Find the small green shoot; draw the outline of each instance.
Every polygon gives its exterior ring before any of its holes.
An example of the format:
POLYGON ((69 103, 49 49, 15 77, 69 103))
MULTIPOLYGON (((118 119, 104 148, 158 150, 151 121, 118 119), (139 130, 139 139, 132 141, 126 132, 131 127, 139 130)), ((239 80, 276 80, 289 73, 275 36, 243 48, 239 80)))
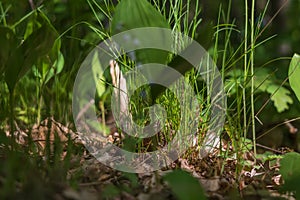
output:
POLYGON ((300 101, 300 68, 300 56, 298 54, 294 54, 294 55, 290 63, 289 70, 289 79, 291 87, 295 93, 299 101, 300 101))

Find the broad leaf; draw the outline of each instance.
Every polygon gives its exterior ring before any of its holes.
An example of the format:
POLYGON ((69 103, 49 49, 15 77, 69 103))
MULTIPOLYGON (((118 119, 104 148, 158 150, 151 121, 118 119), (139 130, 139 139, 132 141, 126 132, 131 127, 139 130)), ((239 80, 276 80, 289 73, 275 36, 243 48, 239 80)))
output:
POLYGON ((172 172, 171 172, 166 175, 165 175, 164 179, 169 185, 171 189, 176 196, 179 200, 193 200, 206 199, 204 192, 198 180, 186 172, 181 170, 176 170, 172 172))
POLYGON ((1 46, 0 51, 0 76, 4 72, 7 67, 10 67, 7 65, 7 61, 12 55, 16 50, 19 43, 19 42, 13 31, 10 28, 6 27, 0 26, 0 42, 1 46))
POLYGON ((281 87, 277 85, 272 84, 267 88, 267 92, 271 94, 271 99, 274 103, 274 105, 279 113, 285 111, 283 110, 287 110, 289 107, 288 103, 289 104, 291 104, 293 103, 293 99, 288 95, 290 95, 290 91, 284 87, 282 85, 281 87))
POLYGON ((112 22, 112 33, 115 34, 124 31, 136 28, 149 27, 154 27, 169 28, 169 24, 159 11, 154 8, 147 0, 122 0, 116 7, 114 16, 112 22))
POLYGON ((300 155, 299 153, 291 152, 292 153, 288 153, 281 159, 280 164, 280 174, 281 174, 284 181, 284 184, 281 189, 284 191, 295 192, 296 194, 296 199, 299 199, 300 197, 300 189, 299 185, 300 171, 300 155))
POLYGON ((299 176, 300 174, 300 154, 295 152, 291 152, 284 155, 284 156, 280 162, 280 173, 285 181, 287 181, 293 177, 294 176, 299 176))
MULTIPOLYGON (((293 104, 293 100, 290 96, 290 91, 283 86, 277 83, 276 79, 272 76, 272 74, 269 70, 265 69, 259 69, 255 74, 255 87, 256 87, 258 91, 265 92, 269 93, 276 109, 280 113, 288 109, 289 109, 289 104, 293 104)), ((248 86, 249 88, 250 84, 250 82, 248 86)))
POLYGON ((23 53, 22 48, 19 47, 15 49, 15 50, 8 59, 7 62, 7 67, 5 70, 5 80, 9 89, 10 93, 13 91, 16 84, 19 80, 18 76, 23 65, 24 61, 24 57, 23 53))
MULTIPOLYGON (((274 86, 275 82, 275 81, 270 78, 272 77, 270 71, 264 68, 256 71, 254 76, 255 80, 254 85, 255 83, 255 89, 256 87, 259 91, 266 92, 268 87, 273 84, 274 86)), ((249 84, 246 86, 248 87, 252 86, 251 85, 250 81, 249 84)))
MULTIPOLYGON (((289 109, 289 104, 293 104, 293 100, 290 95, 290 91, 282 85, 278 84, 276 79, 272 73, 268 70, 263 68, 256 71, 254 76, 255 80, 254 85, 256 94, 258 92, 265 92, 269 93, 274 104, 274 106, 279 113, 280 113, 288 109, 289 109)), ((233 70, 227 74, 231 77, 230 78, 226 84, 227 90, 230 90, 230 94, 232 94, 236 92, 236 84, 240 84, 242 81, 243 77, 243 73, 241 70, 237 69, 238 70, 233 70)), ((246 86, 247 88, 251 87, 251 82, 249 82, 246 86)))
POLYGON ((39 11, 37 11, 38 16, 37 19, 41 25, 38 29, 34 30, 26 39, 21 46, 18 47, 14 53, 7 62, 9 66, 6 71, 6 81, 8 85, 9 90, 12 91, 16 84, 41 57, 44 56, 51 50, 56 38, 57 38, 57 34, 55 30, 45 15, 39 11))
MULTIPOLYGON (((152 27, 169 28, 169 25, 167 21, 158 10, 157 10, 146 0, 122 0, 116 7, 114 16, 112 22, 111 27, 113 35, 124 31, 139 28, 152 27)), ((137 50, 131 54, 131 58, 135 60, 138 63, 160 63, 165 64, 167 61, 169 53, 165 51, 157 49, 143 49, 141 50, 137 50)), ((149 33, 149 43, 151 43, 151 39, 155 40, 161 44, 165 44, 170 46, 170 38, 165 36, 164 32, 157 30, 153 30, 153 32, 149 33)), ((131 35, 127 38, 133 43, 139 41, 139 38, 134 35, 131 35)))
POLYGON ((299 101, 300 101, 300 56, 298 54, 294 54, 294 55, 290 63, 289 70, 289 79, 290 85, 292 89, 296 95, 299 101))
POLYGON ((52 48, 57 37, 58 36, 56 31, 43 13, 39 12, 39 14, 42 26, 31 34, 24 42, 22 46, 24 50, 24 54, 25 62, 20 74, 20 76, 23 76, 37 60, 39 58, 47 54, 52 48))

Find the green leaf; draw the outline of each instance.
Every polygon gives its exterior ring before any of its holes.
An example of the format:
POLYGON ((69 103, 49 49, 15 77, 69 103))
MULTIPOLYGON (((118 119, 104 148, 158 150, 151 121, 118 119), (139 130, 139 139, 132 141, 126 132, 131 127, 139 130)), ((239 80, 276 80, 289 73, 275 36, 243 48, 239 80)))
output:
MULTIPOLYGON (((162 14, 157 10, 146 0, 122 0, 116 7, 114 16, 112 22, 111 27, 113 35, 124 31, 139 28, 151 27, 170 28, 169 24, 162 14)), ((132 56, 136 61, 138 63, 157 63, 166 64, 169 54, 169 52, 157 49, 143 49, 141 50, 137 50, 134 52, 134 56, 132 56)), ((149 35, 149 42, 151 43, 150 38, 154 39, 161 44, 165 44, 170 46, 170 38, 165 36, 164 32, 157 30, 153 30, 149 35)), ((132 38, 132 43, 140 39, 134 35, 127 38, 132 38)))
MULTIPOLYGON (((290 92, 288 89, 281 85, 277 83, 276 77, 272 77, 273 73, 266 69, 260 69, 256 71, 254 76, 255 80, 254 85, 256 89, 255 92, 266 92, 270 94, 275 107, 279 113, 280 113, 288 109, 289 109, 289 104, 293 104, 293 100, 290 96, 290 92)), ((239 70, 233 70, 227 74, 231 77, 230 78, 226 83, 226 87, 231 89, 231 94, 235 93, 236 92, 235 88, 237 83, 235 82, 242 82, 243 74, 242 70, 237 69, 239 70)), ((251 85, 251 84, 250 81, 246 86, 248 89, 251 85)))
MULTIPOLYGON (((264 92, 266 92, 268 87, 272 84, 274 84, 274 80, 271 80, 270 73, 267 69, 263 68, 264 69, 260 69, 255 72, 255 88, 256 88, 261 91, 264 92)), ((250 83, 246 86, 250 87, 250 83)))
POLYGON ((43 75, 42 80, 44 83, 44 84, 48 83, 50 79, 61 72, 64 66, 64 57, 62 53, 60 51, 61 42, 60 40, 56 40, 53 46, 51 51, 47 54, 47 56, 42 57, 43 63, 47 63, 47 65, 43 65, 45 66, 40 70, 43 75))
POLYGON ((300 175, 300 154, 295 152, 292 152, 285 154, 283 158, 281 159, 280 164, 280 173, 285 181, 289 181, 292 177, 300 175))
POLYGON ((115 197, 121 193, 120 189, 114 185, 112 184, 107 184, 109 185, 105 185, 102 190, 102 194, 101 194, 104 200, 105 199, 116 199, 113 197, 115 197))
POLYGON ((154 27, 169 28, 169 25, 165 18, 161 15, 161 13, 157 10, 146 0, 122 0, 116 7, 114 16, 112 22, 112 33, 115 34, 123 31, 132 29, 136 28, 149 27, 154 27))
POLYGON ((124 177, 124 178, 129 180, 130 182, 131 187, 134 188, 135 188, 139 186, 139 180, 137 176, 137 174, 124 172, 122 173, 122 177, 124 177))
POLYGON ((1 46, 0 51, 0 75, 2 75, 2 74, 8 66, 7 63, 8 60, 16 50, 19 43, 19 42, 13 31, 10 28, 6 27, 0 26, 0 42, 1 46))
POLYGON ((294 55, 290 63, 289 70, 289 79, 290 85, 292 89, 296 95, 299 101, 300 101, 300 56, 298 54, 294 54, 294 55))
POLYGON ((10 91, 12 91, 16 84, 41 57, 46 55, 51 49, 58 35, 56 31, 50 23, 46 16, 41 12, 37 11, 38 15, 37 19, 42 26, 32 32, 26 39, 21 46, 18 47, 14 53, 10 58, 7 63, 9 66, 6 71, 5 78, 7 84, 10 91))
POLYGON ((59 50, 57 59, 54 63, 55 69, 55 75, 59 74, 59 72, 60 74, 64 66, 64 57, 63 55, 59 50))
POLYGON ((299 199, 300 197, 300 187, 298 183, 299 183, 300 173, 300 154, 298 153, 292 152, 284 155, 280 162, 280 174, 281 174, 284 181, 284 184, 282 188, 285 191, 296 192, 296 199, 299 199))
POLYGON ((98 53, 96 50, 93 56, 91 65, 93 74, 93 78, 96 84, 96 89, 98 97, 101 97, 105 92, 106 91, 105 82, 104 72, 101 66, 101 64, 98 57, 98 53))
POLYGON ((255 87, 259 90, 257 91, 265 92, 269 93, 271 95, 271 99, 274 103, 275 108, 276 108, 278 113, 280 113, 290 108, 288 104, 292 104, 293 100, 290 96, 290 91, 284 87, 276 83, 276 79, 271 76, 272 75, 270 71, 266 69, 261 69, 256 72, 255 73, 255 87))
POLYGON ((49 22, 45 15, 43 13, 39 12, 40 19, 42 22, 42 26, 32 33, 24 42, 22 46, 23 47, 25 62, 20 73, 20 76, 23 76, 38 59, 39 58, 46 55, 52 48, 56 39, 58 36, 57 32, 49 22))
POLYGON ((290 92, 289 90, 282 86, 281 87, 277 85, 273 84, 267 88, 267 92, 271 94, 271 99, 274 103, 274 105, 279 113, 284 111, 285 110, 289 108, 289 105, 287 104, 291 104, 293 103, 293 99, 289 96, 290 92))
POLYGON ((45 84, 48 83, 51 78, 53 78, 53 77, 61 72, 64 66, 64 59, 63 55, 60 51, 56 54, 58 54, 57 58, 54 62, 52 66, 49 65, 51 65, 51 64, 50 62, 48 66, 47 66, 48 68, 46 72, 46 77, 44 78, 44 82, 45 84), (48 67, 50 66, 50 68, 48 67))
POLYGON ((25 34, 24 34, 23 38, 25 41, 28 37, 29 36, 36 30, 42 26, 42 25, 38 20, 38 12, 33 12, 31 16, 30 17, 30 22, 29 20, 26 26, 25 34))
POLYGON ((19 80, 19 75, 20 69, 22 66, 24 62, 24 58, 22 49, 19 47, 20 48, 16 48, 15 50, 9 58, 8 57, 7 63, 7 67, 5 70, 5 80, 9 89, 10 93, 13 91, 16 84, 19 80))
POLYGON ((164 180, 167 181, 171 189, 176 196, 179 200, 193 200, 206 199, 204 192, 198 180, 190 175, 190 174, 184 171, 180 170, 173 170, 175 171, 171 172, 164 176, 164 180))

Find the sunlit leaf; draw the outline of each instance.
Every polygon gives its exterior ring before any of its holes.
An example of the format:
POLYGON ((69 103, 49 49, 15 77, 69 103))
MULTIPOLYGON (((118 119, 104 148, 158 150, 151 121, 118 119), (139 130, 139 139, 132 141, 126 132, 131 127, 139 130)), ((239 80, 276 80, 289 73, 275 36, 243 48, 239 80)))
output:
MULTIPOLYGON (((290 91, 282 85, 278 84, 274 76, 269 70, 265 69, 260 69, 255 72, 254 78, 255 82, 254 81, 255 92, 266 92, 270 94, 270 97, 273 102, 276 109, 279 113, 280 113, 288 109, 289 109, 289 104, 293 104, 293 100, 290 95, 290 91)), ((242 74, 240 70, 234 70, 229 73, 229 75, 233 77, 226 81, 229 82, 225 85, 232 88, 231 92, 236 92, 234 83, 235 79, 239 80, 242 76, 242 74)), ((250 82, 245 86, 249 88, 251 86, 251 82, 250 82)))
POLYGON ((37 16, 38 18, 38 12, 34 12, 31 16, 31 20, 29 21, 28 22, 26 26, 25 35, 24 33, 23 39, 25 40, 36 30, 42 26, 42 24, 38 21, 37 16))
MULTIPOLYGON (((272 80, 271 81, 270 77, 271 79, 270 72, 264 68, 262 69, 260 69, 256 71, 254 76, 255 80, 254 84, 256 89, 260 90, 261 91, 266 92, 268 87, 272 84, 274 84, 272 80)), ((249 82, 249 88, 250 86, 251 82, 250 84, 249 82)))
POLYGON ((60 73, 62 70, 64 66, 64 59, 63 55, 60 51, 56 53, 58 54, 56 61, 55 59, 55 61, 52 66, 48 67, 48 71, 47 69, 45 80, 44 79, 45 84, 52 78, 56 75, 60 73))
POLYGON ((93 78, 96 84, 96 88, 97 94, 100 98, 103 95, 106 90, 105 83, 104 71, 103 70, 101 64, 99 60, 97 51, 96 51, 93 56, 91 65, 93 74, 93 78))
POLYGON ((293 104, 293 100, 290 96, 290 91, 283 86, 277 83, 273 75, 269 70, 265 69, 260 69, 255 72, 255 87, 258 91, 270 93, 271 99, 274 103, 274 105, 278 112, 280 113, 288 109, 289 109, 289 104, 293 104))
POLYGON ((58 75, 62 70, 64 66, 64 57, 62 53, 60 51, 60 47, 61 43, 60 40, 56 40, 54 45, 51 50, 46 56, 42 56, 42 57, 38 59, 37 63, 33 68, 34 75, 40 79, 41 83, 46 84, 56 75, 58 75))
POLYGON ((285 111, 283 110, 287 110, 289 107, 288 103, 289 104, 291 104, 293 103, 293 99, 288 95, 290 95, 290 91, 284 87, 282 85, 281 87, 277 85, 271 85, 267 88, 267 92, 271 94, 271 99, 274 103, 274 105, 279 113, 285 111))
POLYGON ((300 56, 298 54, 294 54, 294 55, 290 63, 289 70, 289 79, 290 85, 297 97, 300 102, 300 56))
POLYGON ((154 27, 169 28, 169 25, 167 21, 160 12, 153 7, 147 0, 122 0, 116 7, 114 16, 112 22, 112 33, 115 34, 123 31, 132 29, 136 28, 149 27, 154 27))
POLYGON ((64 63, 64 58, 63 54, 59 51, 58 50, 58 55, 57 59, 54 63, 55 69, 55 73, 56 75, 60 73, 61 73, 62 69, 63 71, 64 63))
MULTIPOLYGON (((113 35, 118 33, 136 28, 152 27, 169 28, 169 24, 162 14, 157 10, 146 0, 122 0, 116 7, 111 26, 112 32, 113 35)), ((141 50, 137 50, 133 53, 131 57, 139 63, 159 63, 166 64, 169 53, 162 50, 156 49, 143 49, 141 50)), ((170 38, 165 36, 164 32, 157 30, 153 30, 153 32, 149 33, 149 42, 154 39, 161 44, 170 45, 170 38)), ((132 42, 139 40, 133 35, 129 37, 128 36, 128 40, 132 39, 132 42)))

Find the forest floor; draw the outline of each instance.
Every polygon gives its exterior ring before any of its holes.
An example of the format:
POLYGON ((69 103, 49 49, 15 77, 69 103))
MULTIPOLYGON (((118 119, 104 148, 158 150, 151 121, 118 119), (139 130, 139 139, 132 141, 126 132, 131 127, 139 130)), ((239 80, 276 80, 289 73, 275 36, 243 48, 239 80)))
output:
MULTIPOLYGON (((59 168, 51 172, 41 167, 35 175, 42 174, 40 179, 34 175, 28 175, 27 186, 20 180, 14 180, 14 186, 17 193, 12 197, 15 199, 24 199, 37 197, 41 199, 72 199, 76 200, 83 199, 112 199, 116 200, 123 199, 130 200, 177 199, 169 185, 163 178, 167 174, 177 169, 181 169, 189 173, 199 181, 205 192, 207 199, 295 199, 292 195, 279 193, 279 189, 283 182, 279 170, 279 166, 280 156, 269 159, 263 157, 255 159, 252 151, 247 151, 242 153, 243 160, 237 160, 233 156, 229 157, 221 156, 219 150, 200 160, 196 148, 190 150, 191 154, 177 160, 168 167, 154 172, 135 174, 121 172, 106 166, 102 164, 86 150, 84 146, 80 141, 76 139, 76 134, 68 128, 50 117, 39 125, 34 126, 31 130, 32 142, 38 143, 39 149, 40 165, 48 165, 46 153, 46 143, 47 133, 50 133, 49 137, 51 142, 54 142, 56 136, 64 147, 60 154, 60 160, 64 167, 68 163, 65 173, 61 172, 59 168), (67 151, 69 143, 66 139, 71 132, 72 144, 77 150, 68 155, 67 151), (50 176, 65 176, 65 178, 54 178, 50 176)), ((20 146, 24 148, 28 145, 28 130, 24 130, 18 129, 17 140, 20 146)), ((1 146, 0 158, 3 163, 8 162, 9 158, 1 146)), ((5 182, 9 180, 9 175, 2 173, 0 175, 0 186, 4 186, 5 182)))

